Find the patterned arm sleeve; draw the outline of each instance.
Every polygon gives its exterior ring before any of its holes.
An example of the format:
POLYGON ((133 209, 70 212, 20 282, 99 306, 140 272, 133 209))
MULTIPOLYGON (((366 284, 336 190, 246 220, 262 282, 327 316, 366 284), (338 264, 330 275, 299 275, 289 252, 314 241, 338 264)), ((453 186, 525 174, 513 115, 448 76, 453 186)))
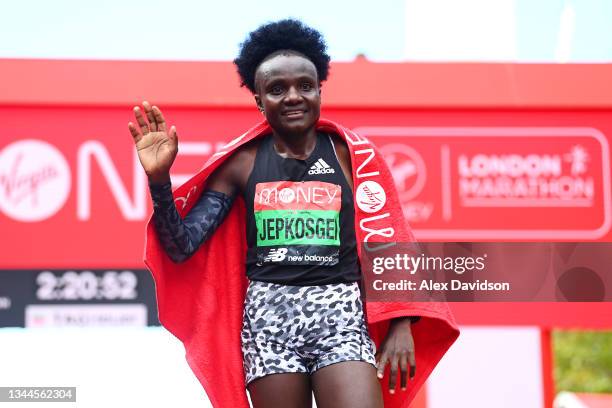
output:
POLYGON ((200 245, 207 240, 221 223, 231 208, 234 198, 220 192, 209 190, 205 190, 194 206, 182 220, 175 205, 171 187, 171 183, 159 184, 149 184, 154 210, 153 220, 161 243, 170 258, 176 263, 183 262, 196 252, 200 245))

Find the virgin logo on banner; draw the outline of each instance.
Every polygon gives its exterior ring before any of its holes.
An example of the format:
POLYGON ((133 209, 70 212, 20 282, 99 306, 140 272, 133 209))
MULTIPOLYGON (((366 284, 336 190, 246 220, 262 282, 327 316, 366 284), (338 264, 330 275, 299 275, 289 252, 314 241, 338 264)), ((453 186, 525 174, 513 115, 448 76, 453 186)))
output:
POLYGON ((52 145, 39 140, 21 140, 7 146, 0 154, 0 207, 4 213, 17 220, 25 222, 39 221, 52 216, 64 205, 70 193, 71 181, 70 169, 62 153, 52 145))
POLYGON ((383 207, 386 202, 386 193, 380 184, 372 180, 367 180, 358 185, 356 193, 357 206, 363 211, 367 213, 374 213, 383 207))
POLYGON ((382 151, 392 170, 405 213, 421 239, 449 239, 453 237, 477 239, 598 239, 610 230, 612 209, 609 148, 605 135, 593 128, 506 127, 492 128, 461 128, 363 127, 355 130, 365 136, 372 138, 382 151))

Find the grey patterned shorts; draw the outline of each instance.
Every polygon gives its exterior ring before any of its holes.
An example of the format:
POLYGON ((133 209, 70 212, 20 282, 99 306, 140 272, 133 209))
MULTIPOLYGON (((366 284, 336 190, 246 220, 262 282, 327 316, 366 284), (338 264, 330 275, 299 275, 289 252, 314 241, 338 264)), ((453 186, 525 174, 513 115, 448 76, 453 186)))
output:
POLYGON ((374 344, 369 335, 363 312, 363 308, 358 283, 345 283, 316 286, 292 286, 256 281, 250 281, 245 300, 241 336, 245 376, 247 385, 254 380, 269 374, 302 372, 311 374, 321 368, 342 361, 364 361, 375 365, 374 344))

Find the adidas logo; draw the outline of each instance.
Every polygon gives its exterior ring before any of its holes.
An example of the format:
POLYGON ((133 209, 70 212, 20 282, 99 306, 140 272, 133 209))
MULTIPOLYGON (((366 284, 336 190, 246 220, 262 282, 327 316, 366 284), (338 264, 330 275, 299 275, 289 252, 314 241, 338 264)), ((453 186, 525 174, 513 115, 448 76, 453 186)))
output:
POLYGON ((335 173, 335 170, 330 166, 321 158, 319 158, 310 168, 308 172, 309 175, 322 174, 328 174, 335 173))

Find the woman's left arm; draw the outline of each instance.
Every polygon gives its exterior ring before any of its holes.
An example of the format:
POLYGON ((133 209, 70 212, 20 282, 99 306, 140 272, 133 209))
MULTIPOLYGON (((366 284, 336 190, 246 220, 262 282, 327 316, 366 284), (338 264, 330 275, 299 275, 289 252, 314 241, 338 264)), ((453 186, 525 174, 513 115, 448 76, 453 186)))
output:
MULTIPOLYGON (((408 367, 410 367, 410 379, 414 377, 416 370, 414 343, 411 331, 411 325, 417 322, 421 318, 418 316, 407 316, 398 318, 392 319, 390 325, 387 336, 383 342, 381 349, 377 351, 376 355, 377 365, 377 372, 378 378, 383 378, 386 365, 390 362, 390 370, 389 389, 390 393, 395 393, 398 364, 400 371, 400 384, 401 390, 406 390, 407 383, 408 367)), ((347 145, 339 137, 333 136, 333 141, 338 160, 350 186, 353 190, 353 184, 350 157, 350 153, 347 145)))
POLYGON ((400 318, 392 319, 389 328, 387 335, 376 354, 377 366, 377 374, 378 378, 383 378, 384 373, 387 363, 390 363, 389 391, 391 394, 395 393, 398 365, 400 372, 400 389, 405 391, 407 386, 408 366, 411 380, 414 376, 416 371, 416 364, 414 342, 411 330, 412 321, 416 317, 402 317, 400 318))

